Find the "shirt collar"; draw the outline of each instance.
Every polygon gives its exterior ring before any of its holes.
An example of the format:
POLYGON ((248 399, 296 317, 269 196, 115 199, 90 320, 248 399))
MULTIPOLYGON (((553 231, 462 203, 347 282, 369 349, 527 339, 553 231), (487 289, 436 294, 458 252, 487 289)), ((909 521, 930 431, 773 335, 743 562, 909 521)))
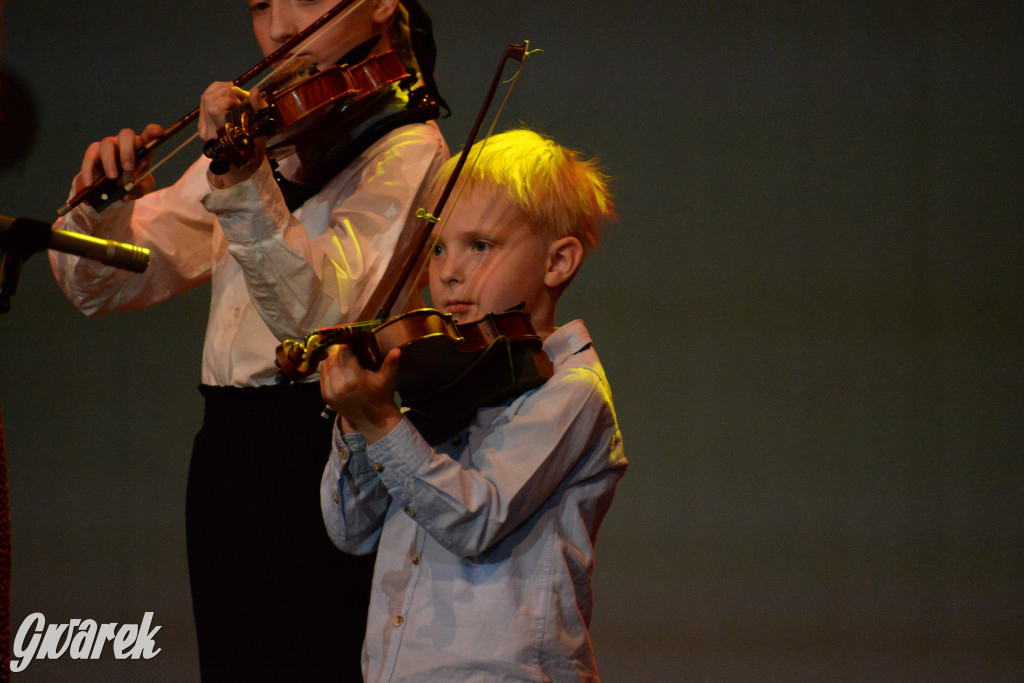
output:
POLYGON ((543 349, 556 367, 573 355, 590 347, 592 343, 591 337, 582 320, 577 319, 558 328, 544 340, 543 349))

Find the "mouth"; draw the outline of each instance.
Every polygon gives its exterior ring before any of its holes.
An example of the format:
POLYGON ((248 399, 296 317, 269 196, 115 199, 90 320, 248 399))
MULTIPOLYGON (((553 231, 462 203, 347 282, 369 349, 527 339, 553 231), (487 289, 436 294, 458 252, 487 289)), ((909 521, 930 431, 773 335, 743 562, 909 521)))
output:
POLYGON ((443 309, 445 312, 455 316, 469 312, 472 306, 469 302, 461 301, 449 301, 444 304, 443 309))
MULTIPOLYGON (((284 83, 291 79, 305 77, 315 72, 317 68, 317 61, 315 57, 307 53, 304 52, 300 53, 290 53, 282 57, 275 63, 275 67, 279 69, 278 74, 267 80, 276 84, 280 82, 284 83)), ((264 90, 269 90, 265 85, 264 90)))

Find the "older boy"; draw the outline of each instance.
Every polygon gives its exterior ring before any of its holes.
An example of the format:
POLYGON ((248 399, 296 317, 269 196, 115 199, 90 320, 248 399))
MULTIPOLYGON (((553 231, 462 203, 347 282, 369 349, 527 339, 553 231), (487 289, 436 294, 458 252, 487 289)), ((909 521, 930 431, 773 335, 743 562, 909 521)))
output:
MULTIPOLYGON (((555 329, 556 302, 578 270, 586 249, 596 244, 598 227, 613 211, 604 180, 592 163, 530 131, 514 131, 477 144, 471 156, 466 189, 456 207, 445 212, 429 264, 429 291, 436 307, 465 323, 523 303, 556 371, 546 383, 500 406, 481 408, 468 428, 432 448, 394 405, 391 391, 400 351, 392 350, 378 372, 363 369, 346 346, 333 348, 322 369, 321 385, 325 398, 339 414, 334 449, 326 467, 321 488, 321 505, 328 533, 339 549, 358 554, 378 551, 362 665, 365 680, 597 680, 597 672, 589 634, 595 537, 626 465, 607 380, 581 320, 555 329)), ((451 170, 451 161, 441 172, 442 180, 451 170)))
MULTIPOLYGON (((325 163, 299 152, 275 157, 276 171, 258 145, 249 163, 211 174, 209 160, 201 157, 174 185, 155 191, 152 178, 139 182, 128 198, 99 213, 83 203, 63 219, 58 227, 149 247, 154 259, 144 275, 136 275, 51 251, 53 273, 73 304, 89 315, 154 305, 206 282, 213 284, 202 364, 203 426, 194 442, 186 498, 186 523, 190 580, 202 680, 360 680, 359 660, 373 560, 338 554, 325 534, 316 502, 309 495, 321 476, 331 425, 320 418, 323 404, 318 384, 276 385, 275 349, 281 340, 304 335, 311 328, 363 319, 377 310, 370 303, 422 185, 449 156, 439 129, 432 121, 412 124, 412 115, 370 128, 380 137, 360 136, 325 163), (341 576, 346 589, 334 589, 341 576)), ((336 63, 350 64, 395 49, 431 90, 434 52, 429 19, 416 0, 361 0, 298 51, 324 69, 336 63)), ((338 0, 246 0, 254 34, 264 55, 274 52, 333 6, 338 0)), ((134 149, 162 132, 153 124, 138 135, 129 129, 89 145, 72 188, 76 193, 101 175, 113 179, 136 171, 134 149)), ((210 141, 246 93, 228 82, 215 82, 200 99, 199 133, 210 141)), ((421 100, 404 83, 392 86, 389 102, 419 116, 411 105, 421 100)), ((321 122, 317 127, 334 146, 348 139, 345 127, 321 122)))

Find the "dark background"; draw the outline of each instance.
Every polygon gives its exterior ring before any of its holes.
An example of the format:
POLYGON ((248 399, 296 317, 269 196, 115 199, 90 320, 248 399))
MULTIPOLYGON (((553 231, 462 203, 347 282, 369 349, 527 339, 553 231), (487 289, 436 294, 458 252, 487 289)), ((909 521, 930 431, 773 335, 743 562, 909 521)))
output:
MULTIPOLYGON (((498 129, 523 123, 603 161, 613 177, 620 217, 561 305, 560 323, 581 316, 592 330, 611 381, 631 467, 599 538, 593 637, 606 681, 927 680, 1021 680, 1024 675, 1024 506, 1022 344, 1024 140, 1024 6, 1019 2, 837 2, 691 3, 428 0, 440 46, 440 84, 455 114, 441 124, 454 151, 461 147, 504 45, 529 39, 533 54, 498 129)), ((73 618, 136 623, 153 610, 161 652, 154 660, 36 661, 18 680, 188 680, 197 677, 185 558, 183 508, 188 452, 200 419, 199 364, 209 290, 205 287, 154 309, 86 320, 61 297, 42 254, 28 261, 11 313, 0 320, 0 379, 13 523, 12 628, 34 611, 59 624, 73 618)), ((194 106, 208 81, 233 79, 259 59, 242 2, 32 2, 7 3, 0 213, 51 221, 87 144, 124 126, 174 122, 194 106)))

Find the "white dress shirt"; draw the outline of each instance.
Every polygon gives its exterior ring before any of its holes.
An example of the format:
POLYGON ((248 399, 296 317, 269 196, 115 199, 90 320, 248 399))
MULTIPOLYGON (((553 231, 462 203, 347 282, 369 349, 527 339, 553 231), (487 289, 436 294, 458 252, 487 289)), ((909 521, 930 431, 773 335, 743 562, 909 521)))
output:
POLYGON ((311 329, 349 322, 359 315, 383 272, 410 214, 421 206, 420 190, 449 154, 437 125, 432 122, 402 126, 379 140, 293 213, 289 212, 266 161, 250 179, 226 190, 213 190, 207 178, 208 159, 202 158, 192 165, 175 184, 131 202, 118 202, 99 214, 83 203, 55 224, 58 228, 150 248, 151 264, 143 275, 116 269, 76 256, 50 251, 51 264, 58 283, 73 304, 88 315, 151 306, 212 279, 211 307, 203 354, 202 383, 221 386, 259 386, 273 383, 277 372, 274 362, 276 348, 284 339, 302 339, 311 329))

